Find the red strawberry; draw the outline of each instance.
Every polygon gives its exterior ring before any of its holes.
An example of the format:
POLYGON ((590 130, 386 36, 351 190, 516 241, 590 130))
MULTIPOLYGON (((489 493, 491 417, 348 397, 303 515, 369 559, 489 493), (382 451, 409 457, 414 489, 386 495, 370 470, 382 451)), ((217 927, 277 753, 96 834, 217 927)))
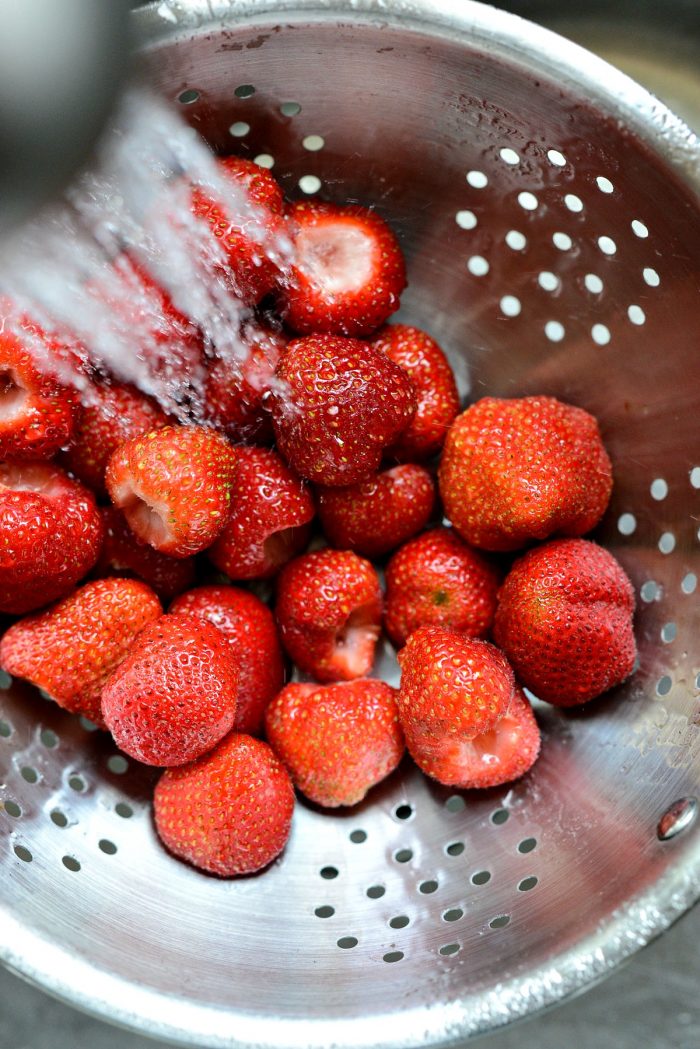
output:
POLYGON ((302 334, 321 333, 349 336, 365 336, 370 334, 398 309, 400 296, 406 285, 405 263, 397 239, 387 224, 374 212, 358 205, 343 206, 315 201, 301 201, 291 206, 289 214, 295 251, 291 279, 285 290, 285 319, 294 330, 302 334))
POLYGON ((345 486, 365 480, 378 469, 384 449, 394 441, 409 423, 415 409, 415 397, 412 384, 405 371, 366 343, 330 336, 314 336, 289 343, 277 369, 277 376, 287 392, 276 391, 271 398, 274 428, 280 452, 300 475, 323 485, 345 486))
POLYGON ((247 735, 231 733, 212 751, 194 763, 164 772, 155 788, 154 812, 157 831, 166 848, 176 856, 207 872, 224 877, 250 874, 266 866, 282 852, 289 836, 294 805, 294 791, 288 773, 268 745, 247 735))
POLYGON ((467 546, 450 528, 437 528, 413 539, 393 555, 386 569, 386 605, 385 628, 395 647, 401 647, 415 630, 422 626, 441 626, 475 637, 484 637, 490 629, 495 612, 500 573, 483 555, 467 546))
MULTIPOLYGON (((3 327, 0 331, 0 459, 48 459, 68 442, 75 428, 80 408, 75 391, 58 382, 30 353, 26 339, 3 327)), ((51 347, 44 342, 47 353, 51 347)))
POLYGON ((263 406, 263 400, 268 391, 286 341, 281 335, 272 331, 267 332, 261 331, 250 345, 248 357, 243 361, 214 359, 209 366, 205 389, 205 419, 232 440, 252 444, 271 444, 273 440, 272 419, 263 406))
POLYGON ((127 441, 148 431, 167 425, 168 419, 155 402, 131 386, 114 383, 107 385, 94 385, 86 398, 82 414, 65 457, 66 465, 81 481, 100 495, 105 495, 104 475, 108 460, 118 447, 127 441))
POLYGON ((200 616, 216 626, 229 641, 240 665, 238 698, 234 727, 236 731, 257 735, 261 733, 265 709, 284 683, 285 669, 275 620, 270 610, 260 599, 250 592, 230 586, 203 586, 182 594, 170 605, 169 614, 190 613, 200 616))
POLYGON ((114 504, 121 509, 129 525, 136 535, 162 553, 177 557, 185 557, 209 547, 226 525, 231 513, 231 492, 237 467, 237 452, 221 435, 203 427, 166 426, 127 441, 110 458, 105 477, 107 489, 114 504))
POLYGON ((281 572, 278 582, 276 614, 284 647, 299 669, 321 681, 348 680, 366 675, 373 664, 375 647, 381 629, 382 595, 378 577, 372 565, 352 552, 325 549, 304 555, 291 562, 281 572))
POLYGON ((320 521, 330 542, 339 549, 349 549, 368 557, 378 557, 396 547, 423 529, 433 513, 436 499, 435 484, 429 472, 420 466, 406 464, 376 474, 368 480, 346 488, 321 487, 317 488, 317 502, 320 521))
POLYGON ((611 465, 601 439, 596 420, 585 411, 547 396, 507 400, 484 398, 463 412, 451 427, 446 440, 439 473, 440 490, 448 518, 467 542, 487 550, 508 551, 553 534, 580 536, 596 526, 606 508, 612 487, 611 465))
POLYGON ((27 680, 50 695, 60 706, 74 713, 83 715, 103 727, 100 699, 103 684, 112 672, 127 655, 137 635, 148 623, 163 615, 160 603, 151 589, 140 581, 112 578, 87 583, 43 612, 26 617, 10 627, 0 642, 0 665, 10 674, 27 680))
POLYGON ((570 706, 586 702, 625 680, 633 670, 636 652, 632 623, 634 607, 634 590, 622 567, 608 551, 588 540, 571 539, 553 541, 532 550, 516 561, 501 588, 494 626, 494 638, 504 650, 523 684, 540 698, 558 706, 570 706))
POLYGON ((229 643, 216 628, 198 616, 181 614, 163 616, 143 629, 132 645, 128 655, 107 680, 102 692, 102 711, 104 720, 119 747, 129 755, 146 764, 165 766, 186 764, 211 749, 234 725, 239 673, 237 660, 229 643))
POLYGON ((387 453, 405 462, 431 458, 442 448, 447 432, 459 411, 459 396, 453 372, 443 350, 428 334, 417 328, 399 324, 385 326, 372 340, 372 345, 406 370, 414 385, 417 396, 417 408, 411 423, 387 453))
POLYGON ((217 567, 232 579, 268 578, 274 575, 282 565, 295 556, 306 546, 310 533, 310 523, 314 515, 314 505, 306 485, 289 469, 274 451, 251 447, 237 447, 238 473, 232 491, 232 514, 221 535, 207 553, 217 567))
POLYGON ((242 221, 240 214, 230 214, 226 206, 213 200, 201 188, 193 192, 193 214, 207 222, 214 236, 221 241, 227 258, 225 277, 239 297, 248 304, 254 305, 273 289, 279 276, 277 265, 267 253, 278 238, 288 232, 283 214, 283 197, 281 188, 269 172, 252 161, 236 157, 225 157, 218 160, 220 176, 227 182, 242 189, 256 210, 242 221))
POLYGON ((326 807, 349 806, 359 803, 371 788, 389 775, 398 766, 404 751, 403 735, 399 724, 395 690, 381 681, 366 679, 323 686, 293 684, 282 690, 268 708, 265 720, 268 740, 275 751, 288 768, 295 784, 311 801, 326 807))
POLYGON ((93 495, 59 468, 49 463, 7 463, 0 463, 0 611, 19 614, 37 609, 65 595, 95 564, 102 540, 102 526, 93 495))
POLYGON ((195 563, 193 558, 175 558, 159 552, 136 536, 131 530, 122 513, 114 506, 99 508, 104 528, 104 540, 94 574, 101 576, 135 576, 149 584, 161 598, 171 598, 192 586, 195 579, 195 563))
MULTIPOLYGON (((468 637, 451 630, 430 626, 418 628, 410 637, 398 657, 402 672, 398 701, 400 718, 409 751, 422 769, 433 754, 438 754, 451 744, 456 747, 494 729, 510 707, 516 688, 513 672, 504 655, 490 643, 468 637)), ((432 769, 429 774, 439 779, 432 769)))
POLYGON ((531 768, 538 756, 541 742, 539 729, 530 705, 520 688, 516 688, 507 711, 490 730, 470 739, 447 734, 425 738, 413 745, 412 756, 423 772, 445 785, 465 789, 495 787, 519 778, 531 768))

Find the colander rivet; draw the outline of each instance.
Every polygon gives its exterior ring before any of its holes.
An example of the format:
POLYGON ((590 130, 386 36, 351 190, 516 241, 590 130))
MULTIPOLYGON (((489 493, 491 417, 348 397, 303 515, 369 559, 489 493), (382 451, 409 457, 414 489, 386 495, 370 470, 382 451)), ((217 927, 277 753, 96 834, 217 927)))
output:
POLYGON ((698 807, 697 798, 687 797, 678 800, 671 805, 661 817, 657 826, 657 835, 660 841, 666 841, 678 835, 692 825, 696 818, 698 807))

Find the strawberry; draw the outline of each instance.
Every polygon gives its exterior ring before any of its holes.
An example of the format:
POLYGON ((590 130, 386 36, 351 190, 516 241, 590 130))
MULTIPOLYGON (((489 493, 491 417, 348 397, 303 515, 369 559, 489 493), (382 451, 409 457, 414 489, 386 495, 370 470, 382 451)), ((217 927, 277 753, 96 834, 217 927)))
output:
POLYGON ((148 431, 167 425, 168 419, 156 403, 132 386, 115 383, 93 385, 84 401, 82 414, 65 457, 66 466, 75 476, 99 495, 106 495, 104 480, 105 471, 108 460, 121 444, 148 431))
POLYGON ((104 528, 104 540, 94 574, 101 576, 134 576, 146 582, 162 598, 171 598, 192 586, 195 579, 195 563, 193 558, 177 558, 161 553, 140 539, 132 532, 123 515, 115 506, 99 508, 104 528))
POLYGON ((265 867, 282 852, 289 836, 294 805, 294 791, 287 771, 266 743, 243 734, 231 733, 213 750, 192 764, 165 771, 156 786, 154 797, 154 813, 157 832, 166 848, 177 857, 207 872, 223 877, 250 874, 265 867))
POLYGON ((139 632, 149 623, 162 615, 160 603, 151 589, 143 583, 133 580, 110 578, 87 583, 44 611, 19 620, 5 633, 0 644, 0 665, 13 676, 24 678, 50 695, 61 707, 86 717, 103 728, 100 699, 103 684, 128 653, 139 632))
POLYGON ((237 467, 237 452, 223 436, 203 427, 166 426, 131 439, 119 447, 108 462, 105 479, 111 500, 124 514, 129 525, 136 535, 162 553, 177 557, 185 557, 209 547, 225 527, 231 514, 231 493, 237 467))
POLYGON ((95 565, 102 540, 102 526, 93 495, 58 467, 48 463, 6 463, 0 463, 0 612, 20 614, 37 609, 65 595, 95 565))
POLYGON ((316 511, 307 487, 285 464, 274 451, 259 448, 242 446, 237 448, 239 468, 232 492, 232 514, 222 533, 208 552, 210 559, 220 570, 233 579, 269 578, 306 546, 310 533, 310 523, 316 511))
POLYGON ((439 472, 440 490, 448 518, 465 540, 475 546, 494 551, 513 551, 532 541, 556 534, 579 536, 596 526, 606 509, 612 486, 612 470, 595 419, 583 410, 546 396, 507 400, 483 398, 457 417, 447 436, 439 472))
POLYGON ((515 562, 500 591, 493 636, 506 653, 522 683, 541 699, 558 706, 571 706, 586 702, 624 681, 632 672, 637 652, 633 632, 634 590, 622 567, 608 551, 590 541, 578 539, 554 540, 530 551, 515 562))
POLYGON ((236 157, 225 157, 218 160, 219 173, 222 179, 233 187, 239 187, 246 195, 254 210, 242 223, 240 215, 230 214, 226 206, 215 200, 201 189, 194 189, 192 212, 199 218, 207 222, 212 233, 222 244, 227 262, 224 275, 227 282, 245 304, 254 305, 274 288, 280 272, 267 251, 281 237, 286 235, 287 227, 283 212, 283 197, 281 188, 269 172, 252 161, 236 157))
POLYGON ((162 616, 144 628, 133 643, 129 653, 107 680, 102 691, 102 710, 104 721, 121 749, 134 758, 149 765, 171 766, 186 764, 211 749, 234 725, 239 673, 237 660, 229 643, 216 628, 198 616, 181 614, 162 616))
POLYGON ((456 754, 463 744, 497 728, 499 721, 509 710, 516 688, 513 672, 504 655, 490 643, 439 627, 426 626, 418 629, 410 637, 398 656, 401 667, 401 680, 398 702, 400 718, 409 751, 419 766, 436 778, 440 778, 432 764, 433 756, 456 754))
POLYGON ((280 334, 271 331, 260 331, 250 345, 248 355, 242 362, 217 358, 211 361, 206 381, 204 397, 205 402, 204 415, 206 420, 232 440, 250 444, 271 444, 273 439, 272 421, 269 413, 263 405, 286 341, 280 334))
POLYGON ((320 521, 330 543, 341 549, 349 549, 368 557, 378 557, 395 548, 423 529, 433 513, 436 499, 435 485, 431 474, 421 466, 405 464, 378 473, 367 480, 346 488, 321 487, 317 488, 317 502, 320 521))
POLYGON ((315 201, 301 201, 292 205, 288 211, 294 246, 294 260, 290 281, 284 291, 283 315, 290 327, 301 334, 330 334, 356 337, 369 335, 399 308, 400 295, 406 286, 405 264, 397 239, 387 224, 373 211, 358 205, 343 206, 315 201))
POLYGON ((415 409, 414 387, 405 371, 366 343, 330 336, 313 336, 290 342, 277 368, 277 377, 284 385, 283 392, 277 389, 271 398, 273 424, 280 452, 300 475, 322 485, 345 486, 363 481, 378 469, 384 449, 394 441, 409 423, 415 409))
POLYGON ((200 616, 216 626, 228 640, 239 662, 239 687, 234 727, 236 731, 256 735, 261 733, 265 709, 284 683, 285 669, 275 620, 270 610, 260 599, 250 592, 230 586, 202 586, 182 594, 172 603, 169 610, 170 614, 189 613, 200 616))
MULTIPOLYGON (((32 356, 26 336, 18 334, 3 326, 0 330, 0 459, 48 459, 69 441, 77 423, 80 407, 75 391, 58 382, 39 361, 32 356)), ((50 352, 51 344, 42 339, 45 351, 50 352)), ((17 326, 17 331, 22 333, 22 326, 17 326)))
POLYGON ((395 689, 381 681, 365 679, 322 686, 293 684, 282 690, 268 708, 265 720, 268 741, 288 769, 295 784, 312 802, 327 807, 350 806, 359 803, 372 787, 387 777, 398 766, 404 751, 404 741, 398 718, 395 689))
POLYGON ((471 739, 445 734, 424 737, 413 743, 411 754, 423 772, 444 785, 461 789, 490 788, 510 782, 523 776, 533 765, 539 754, 541 742, 539 728, 530 704, 520 688, 516 688, 507 711, 491 729, 471 739))
POLYGON ((367 674, 372 667, 376 643, 381 630, 382 593, 376 572, 370 563, 351 552, 325 549, 304 555, 286 565, 278 579, 276 614, 281 633, 282 644, 299 669, 322 682, 353 679, 367 674))
POLYGON ((404 368, 413 382, 417 396, 416 412, 408 427, 387 452, 389 456, 408 462, 431 458, 442 448, 447 432, 459 411, 460 403, 454 375, 445 354, 437 343, 426 333, 417 328, 400 324, 392 324, 384 327, 371 341, 374 348, 386 354, 390 360, 404 368))
POLYGON ((415 630, 422 626, 444 627, 475 637, 485 637, 490 630, 495 612, 500 573, 483 555, 467 546, 451 528, 437 528, 414 538, 393 555, 386 569, 386 603, 385 630, 395 646, 400 648, 415 630))

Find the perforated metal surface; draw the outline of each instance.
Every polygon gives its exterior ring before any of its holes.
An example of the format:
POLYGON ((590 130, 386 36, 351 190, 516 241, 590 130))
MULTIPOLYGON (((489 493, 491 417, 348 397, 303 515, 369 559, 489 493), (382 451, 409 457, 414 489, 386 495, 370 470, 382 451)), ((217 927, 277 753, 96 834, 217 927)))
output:
POLYGON ((418 775, 408 762, 354 811, 323 814, 299 803, 289 848, 263 876, 226 882, 203 876, 169 858, 156 843, 148 808, 153 772, 114 763, 114 747, 19 684, 0 691, 0 769, 4 770, 0 819, 0 942, 9 965, 79 1005, 153 1034, 192 1044, 281 1046, 450 1044, 554 1002, 597 978, 676 918, 700 892, 700 844, 695 823, 662 843, 656 825, 673 802, 700 793, 698 577, 700 573, 700 378, 697 354, 700 217, 692 173, 700 155, 696 143, 640 89, 564 41, 476 4, 421 2, 297 5, 167 3, 142 12, 139 25, 155 39, 146 58, 150 77, 216 145, 270 164, 288 192, 373 202, 401 233, 411 280, 400 318, 426 327, 449 351, 467 395, 549 392, 597 414, 616 470, 613 502, 598 535, 626 565, 638 594, 639 667, 625 688, 579 712, 537 708, 545 736, 542 757, 531 775, 509 789, 454 795, 418 775))

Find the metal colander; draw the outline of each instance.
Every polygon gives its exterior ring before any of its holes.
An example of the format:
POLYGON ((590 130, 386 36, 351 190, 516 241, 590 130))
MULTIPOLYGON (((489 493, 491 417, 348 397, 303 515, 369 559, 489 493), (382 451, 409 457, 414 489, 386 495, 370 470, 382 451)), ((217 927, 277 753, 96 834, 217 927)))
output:
POLYGON ((425 326, 447 348, 470 396, 548 393, 582 406, 597 415, 616 470, 613 502, 597 535, 626 566, 638 593, 639 667, 623 689, 581 710, 537 709, 545 736, 542 757, 530 775, 510 788, 459 795, 426 780, 408 763, 355 810, 321 814, 300 800, 289 845, 280 861, 260 876, 223 882, 200 874, 169 857, 155 841, 149 802, 155 774, 126 761, 107 740, 18 682, 0 691, 0 884, 2 956, 15 971, 82 1008, 148 1034, 191 1045, 280 1047, 449 1045, 542 1008, 585 988, 668 926, 700 895, 700 827, 693 823, 700 778, 699 689, 700 439, 698 142, 662 106, 613 68, 548 32, 468 0, 403 0, 166 2, 137 13, 148 77, 218 149, 237 151, 271 167, 289 194, 374 203, 403 238, 411 282, 399 318, 425 326))

